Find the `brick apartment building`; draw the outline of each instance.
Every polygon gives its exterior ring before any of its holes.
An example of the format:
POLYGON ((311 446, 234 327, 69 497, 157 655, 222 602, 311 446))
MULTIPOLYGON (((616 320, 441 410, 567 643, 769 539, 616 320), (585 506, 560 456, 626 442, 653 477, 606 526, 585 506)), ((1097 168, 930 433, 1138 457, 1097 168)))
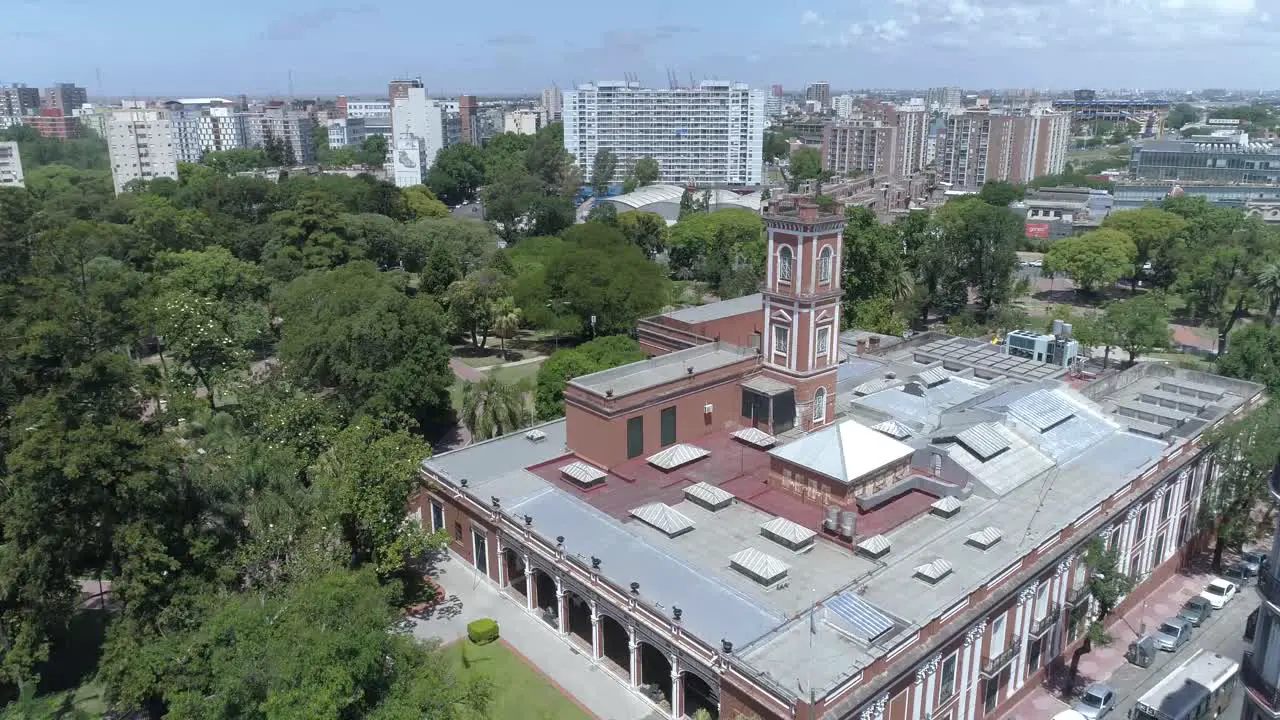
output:
POLYGON ((821 149, 823 168, 841 174, 856 172, 887 175, 894 177, 909 177, 925 168, 929 117, 924 105, 896 107, 889 103, 869 101, 864 103, 853 118, 829 123, 823 126, 821 149))
POLYGON ((783 207, 766 209, 768 270, 762 294, 645 319, 636 331, 651 359, 571 380, 565 391, 566 418, 424 460, 422 490, 411 507, 426 527, 452 535, 452 550, 601 667, 674 719, 705 709, 726 719, 979 720, 997 715, 1030 689, 1079 642, 1092 609, 1080 555, 1094 536, 1118 551, 1122 568, 1139 582, 1119 608, 1128 609, 1178 568, 1195 537, 1195 517, 1203 488, 1215 472, 1201 435, 1262 401, 1259 385, 1152 363, 1097 379, 977 341, 929 333, 907 340, 838 329, 842 221, 805 204, 783 207))
POLYGON ((971 110, 948 117, 944 145, 940 148, 936 162, 939 180, 959 188, 979 188, 988 181, 1003 181, 1023 183, 1040 176, 1058 174, 1063 171, 1070 132, 1070 116, 1060 113, 1043 112, 1018 115, 997 113, 986 110, 971 110))

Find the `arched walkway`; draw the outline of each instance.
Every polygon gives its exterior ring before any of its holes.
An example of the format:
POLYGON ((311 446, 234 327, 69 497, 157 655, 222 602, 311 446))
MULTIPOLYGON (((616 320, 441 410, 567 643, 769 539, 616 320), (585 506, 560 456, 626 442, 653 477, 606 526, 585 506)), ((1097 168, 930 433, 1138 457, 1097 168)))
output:
POLYGON ((509 587, 522 597, 527 597, 528 592, 524 561, 521 555, 510 548, 505 548, 503 552, 504 573, 509 587))
POLYGON ((642 640, 639 644, 640 662, 640 672, 638 680, 641 692, 668 711, 672 708, 672 692, 671 663, 666 654, 642 640))
POLYGON ((602 614, 600 618, 600 628, 603 658, 608 669, 614 672, 629 683, 631 670, 630 638, 626 628, 617 620, 611 616, 602 614))
POLYGON ((682 675, 682 682, 684 698, 683 709, 685 715, 692 718, 700 708, 706 710, 712 720, 719 720, 719 703, 717 694, 702 676, 695 673, 687 672, 682 675))
POLYGON ((567 614, 566 627, 572 639, 579 641, 589 650, 593 648, 593 633, 589 602, 572 590, 566 590, 566 596, 567 614))
POLYGON ((558 627, 559 615, 558 602, 556 592, 556 584, 551 575, 539 568, 533 569, 535 607, 541 617, 554 627, 558 627))

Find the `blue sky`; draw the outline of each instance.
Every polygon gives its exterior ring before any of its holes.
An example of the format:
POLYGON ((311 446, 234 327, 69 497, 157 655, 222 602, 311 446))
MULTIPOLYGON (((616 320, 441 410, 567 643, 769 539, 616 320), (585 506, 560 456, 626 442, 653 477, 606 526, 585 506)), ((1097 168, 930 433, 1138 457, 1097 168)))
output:
POLYGON ((223 0, 207 3, 180 3, 166 0, 7 0, 0 35, 0 81, 43 85, 70 80, 97 92, 96 71, 101 70, 103 92, 113 95, 283 94, 292 68, 295 94, 379 94, 392 76, 421 75, 432 94, 518 92, 636 73, 643 82, 665 86, 668 66, 682 78, 717 78, 801 88, 806 81, 826 79, 836 87, 920 87, 955 84, 970 87, 1123 87, 1278 86, 1271 71, 1280 55, 1280 0, 716 0, 645 0, 617 3, 510 0, 455 2, 443 0, 356 0, 307 6, 283 0, 223 0))

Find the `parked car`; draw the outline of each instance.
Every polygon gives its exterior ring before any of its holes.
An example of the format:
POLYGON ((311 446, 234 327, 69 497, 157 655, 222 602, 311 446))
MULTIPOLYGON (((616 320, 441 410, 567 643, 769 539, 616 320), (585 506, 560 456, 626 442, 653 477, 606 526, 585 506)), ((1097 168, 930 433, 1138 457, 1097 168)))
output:
POLYGON ((1239 587, 1247 586, 1251 578, 1256 576, 1250 570, 1246 564, 1242 562, 1238 562, 1229 566, 1222 571, 1221 577, 1235 584, 1239 587))
POLYGON ((1200 593, 1200 597, 1204 598, 1212 605, 1215 610, 1223 608, 1235 595, 1238 588, 1237 584, 1221 578, 1215 578, 1209 582, 1205 589, 1200 593))
POLYGON ((1156 645, 1163 651, 1174 652, 1190 640, 1192 625, 1187 621, 1177 617, 1166 620, 1162 623, 1154 634, 1156 645))
POLYGON ((1200 627, 1207 618, 1211 615, 1213 608, 1212 604, 1204 598, 1198 596, 1192 598, 1186 602, 1178 613, 1178 617, 1187 620, 1195 627, 1200 627))
POLYGON ((1268 556, 1266 552, 1254 550, 1243 553, 1239 564, 1247 568, 1251 577, 1255 577, 1263 570, 1268 560, 1268 556))
POLYGON ((1102 720, 1114 709, 1116 702, 1115 693, 1106 685, 1099 683, 1094 683, 1085 689, 1074 709, 1082 716, 1088 720, 1102 720))

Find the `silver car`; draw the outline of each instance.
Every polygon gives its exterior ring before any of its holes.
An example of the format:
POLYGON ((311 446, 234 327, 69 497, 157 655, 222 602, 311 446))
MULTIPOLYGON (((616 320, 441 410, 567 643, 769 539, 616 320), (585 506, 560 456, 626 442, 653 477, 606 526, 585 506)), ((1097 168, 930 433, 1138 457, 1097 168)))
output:
POLYGON ((1183 645, 1189 642, 1192 630, 1191 623, 1181 618, 1174 617, 1163 622, 1155 632, 1154 637, 1157 646, 1162 650, 1170 652, 1175 652, 1183 645))
POLYGON ((1107 686, 1100 683, 1094 683, 1085 689, 1074 709, 1088 720, 1102 720, 1113 710, 1116 704, 1116 694, 1107 686))

